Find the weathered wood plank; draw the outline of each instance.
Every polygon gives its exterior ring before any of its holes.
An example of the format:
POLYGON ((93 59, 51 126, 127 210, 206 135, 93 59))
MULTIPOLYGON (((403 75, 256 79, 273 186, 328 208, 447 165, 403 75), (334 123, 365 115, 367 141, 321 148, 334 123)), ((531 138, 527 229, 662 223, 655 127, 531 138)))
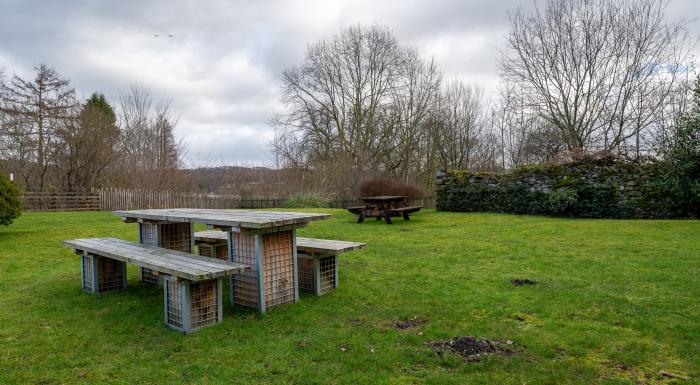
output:
POLYGON ((133 264, 177 277, 194 281, 198 281, 212 279, 246 271, 251 268, 247 265, 194 255, 142 244, 137 244, 113 238, 89 238, 64 241, 64 245, 83 252, 115 259, 133 264))
POLYGON ((257 229, 307 223, 311 221, 330 218, 330 214, 286 212, 243 210, 192 209, 181 208, 179 209, 158 209, 146 210, 114 211, 113 214, 127 219, 131 218, 161 221, 202 223, 214 225, 257 229))

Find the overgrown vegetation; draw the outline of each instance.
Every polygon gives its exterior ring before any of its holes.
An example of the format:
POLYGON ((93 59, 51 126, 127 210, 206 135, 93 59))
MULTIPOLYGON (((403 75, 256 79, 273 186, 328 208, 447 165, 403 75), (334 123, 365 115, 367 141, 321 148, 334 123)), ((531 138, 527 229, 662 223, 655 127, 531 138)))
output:
POLYGON ((8 225, 12 224, 13 220, 19 217, 22 209, 22 203, 20 199, 20 190, 7 178, 4 175, 0 174, 0 225, 8 226, 8 225))
POLYGON ((605 218, 648 218, 697 217, 700 213, 700 76, 695 81, 692 101, 687 112, 679 116, 671 142, 663 146, 666 160, 643 163, 622 159, 605 152, 599 157, 583 154, 574 162, 566 164, 548 164, 520 167, 508 173, 470 173, 462 171, 449 171, 439 178, 437 192, 439 209, 450 211, 485 211, 605 218))
POLYGON ((677 204, 685 207, 685 211, 693 213, 697 217, 700 213, 700 75, 695 82, 691 107, 688 112, 682 115, 677 126, 669 149, 667 169, 667 174, 663 184, 670 195, 674 197, 677 204))
POLYGON ((359 197, 382 196, 407 196, 409 200, 422 198, 425 196, 425 192, 417 186, 399 181, 394 179, 386 178, 372 178, 361 183, 359 189, 359 197))
POLYGON ((80 287, 80 264, 77 256, 60 245, 61 240, 85 237, 110 236, 136 241, 136 224, 126 224, 108 213, 26 213, 11 226, 0 230, 0 384, 222 384, 465 384, 670 384, 674 381, 659 375, 660 370, 690 378, 689 385, 700 380, 700 296, 699 221, 575 220, 495 214, 450 213, 423 210, 409 221, 397 221, 390 226, 372 220, 356 226, 354 216, 342 210, 310 209, 334 214, 333 218, 298 229, 299 236, 367 242, 368 248, 339 257, 340 288, 321 297, 304 294, 297 304, 279 307, 261 317, 254 312, 230 307, 225 297, 224 323, 187 336, 177 333, 164 326, 162 287, 139 284, 137 267, 129 266, 127 291, 96 296, 85 294, 80 287), (458 336, 514 341, 517 355, 484 355, 478 363, 467 363, 460 355, 447 351, 441 357, 426 343, 449 340, 458 336), (397 321, 420 320, 413 328, 397 329, 397 321), (515 279, 537 281, 535 285, 514 286, 515 279))
POLYGON ((697 203, 693 203, 695 183, 689 177, 689 173, 678 171, 678 166, 668 162, 637 163, 606 157, 561 165, 554 164, 520 167, 505 173, 470 173, 465 171, 451 170, 438 178, 437 197, 437 209, 448 211, 504 212, 508 213, 601 218, 668 218, 697 216, 697 203))
POLYGON ((303 193, 299 193, 294 195, 288 199, 284 203, 284 207, 289 208, 325 208, 329 207, 329 200, 322 196, 317 194, 303 193))

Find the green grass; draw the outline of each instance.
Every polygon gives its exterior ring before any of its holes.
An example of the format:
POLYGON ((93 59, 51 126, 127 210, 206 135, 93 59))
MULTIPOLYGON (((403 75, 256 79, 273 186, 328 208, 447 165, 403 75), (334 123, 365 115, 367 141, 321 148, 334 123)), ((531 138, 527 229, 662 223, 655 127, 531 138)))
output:
POLYGON ((13 226, 0 228, 0 384, 122 383, 213 384, 223 383, 328 384, 602 384, 671 383, 679 381, 658 376, 660 369, 690 377, 689 383, 697 383, 700 376, 700 221, 660 221, 576 220, 505 215, 420 212, 409 223, 399 219, 391 226, 372 220, 356 225, 353 216, 339 210, 316 210, 335 214, 331 220, 316 222, 298 232, 304 236, 368 242, 367 249, 340 256, 340 288, 324 296, 303 295, 299 303, 274 309, 264 316, 226 306, 223 323, 187 336, 170 330, 162 322, 162 288, 139 284, 135 266, 130 266, 127 292, 93 296, 80 291, 79 258, 59 244, 62 239, 103 236, 136 240, 136 224, 125 224, 108 213, 25 213, 13 226), (438 357, 424 343, 462 335, 514 340, 523 352, 511 357, 490 356, 477 363, 467 363, 457 356, 438 357), (394 321, 416 316, 428 322, 413 329, 396 330, 394 321), (527 277, 541 283, 534 286, 513 287, 508 280, 527 277))

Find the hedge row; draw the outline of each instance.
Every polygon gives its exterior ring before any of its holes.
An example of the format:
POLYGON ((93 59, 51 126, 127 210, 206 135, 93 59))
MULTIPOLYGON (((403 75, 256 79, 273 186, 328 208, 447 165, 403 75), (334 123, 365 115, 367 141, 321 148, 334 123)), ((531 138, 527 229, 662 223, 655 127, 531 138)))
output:
POLYGON ((457 170, 453 170, 439 173, 437 183, 437 210, 466 212, 470 211, 600 218, 671 218, 696 216, 697 212, 675 199, 665 186, 664 179, 666 164, 662 162, 644 164, 615 162, 594 162, 559 165, 542 165, 521 167, 506 173, 473 173, 457 170))

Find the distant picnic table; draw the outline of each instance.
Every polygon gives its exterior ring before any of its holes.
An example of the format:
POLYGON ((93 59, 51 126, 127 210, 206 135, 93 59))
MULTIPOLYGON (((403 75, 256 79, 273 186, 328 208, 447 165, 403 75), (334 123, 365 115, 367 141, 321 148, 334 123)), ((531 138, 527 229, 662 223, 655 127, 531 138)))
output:
POLYGON ((387 224, 392 224, 391 217, 396 217, 401 216, 406 220, 410 219, 409 214, 419 211, 423 206, 405 206, 408 196, 375 196, 373 197, 363 197, 364 206, 352 207, 348 208, 349 211, 359 215, 356 223, 362 223, 366 217, 374 217, 378 220, 384 219, 387 224))

